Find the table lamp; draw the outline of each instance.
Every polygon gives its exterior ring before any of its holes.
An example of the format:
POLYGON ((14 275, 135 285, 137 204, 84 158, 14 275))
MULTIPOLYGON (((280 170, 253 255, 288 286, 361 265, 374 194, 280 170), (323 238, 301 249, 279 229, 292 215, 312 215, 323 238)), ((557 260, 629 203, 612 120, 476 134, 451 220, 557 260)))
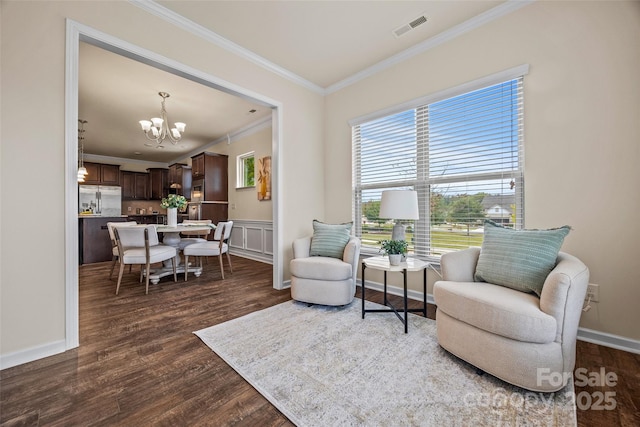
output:
POLYGON ((398 221, 401 220, 415 220, 419 219, 419 213, 417 192, 412 190, 387 190, 382 192, 379 216, 383 218, 395 219, 396 221, 392 233, 392 240, 405 240, 405 226, 398 221))

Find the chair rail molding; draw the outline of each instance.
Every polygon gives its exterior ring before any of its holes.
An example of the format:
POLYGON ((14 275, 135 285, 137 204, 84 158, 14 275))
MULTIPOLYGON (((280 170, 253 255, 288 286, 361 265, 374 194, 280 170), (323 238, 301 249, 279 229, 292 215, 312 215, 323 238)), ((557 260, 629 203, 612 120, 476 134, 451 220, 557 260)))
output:
POLYGON ((233 219, 234 224, 229 241, 230 254, 270 264, 273 264, 273 221, 261 220, 243 220, 233 219))

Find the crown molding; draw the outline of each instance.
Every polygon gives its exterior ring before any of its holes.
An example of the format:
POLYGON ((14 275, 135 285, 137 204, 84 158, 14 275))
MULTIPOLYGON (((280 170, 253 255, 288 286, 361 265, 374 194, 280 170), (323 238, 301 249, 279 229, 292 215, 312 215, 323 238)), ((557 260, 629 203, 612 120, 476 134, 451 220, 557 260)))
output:
POLYGON ((436 35, 403 51, 358 72, 325 88, 319 86, 241 46, 151 0, 127 0, 132 4, 178 27, 225 49, 286 79, 322 95, 326 95, 336 92, 420 54, 515 11, 536 1, 537 0, 509 0, 458 25, 436 35))
POLYGON ((119 165, 124 163, 131 164, 136 164, 145 166, 148 168, 165 168, 169 166, 169 163, 157 162, 143 160, 139 159, 131 158, 123 158, 112 156, 108 156, 93 154, 89 154, 85 153, 83 156, 84 161, 99 163, 113 164, 117 164, 119 165))
POLYGON ((226 135, 218 138, 213 141, 179 157, 173 160, 171 163, 175 163, 187 158, 195 156, 220 143, 226 142, 230 144, 232 141, 244 138, 264 129, 272 127, 272 116, 268 116, 261 119, 257 120, 241 128, 237 129, 226 135))
POLYGON ((534 2, 536 0, 508 0, 508 1, 447 30, 440 33, 397 54, 375 64, 336 83, 329 86, 325 89, 325 93, 328 94, 338 91, 420 54, 471 31, 534 2))
POLYGON ((261 67, 314 92, 324 95, 325 89, 280 66, 245 48, 196 23, 151 0, 129 0, 130 3, 174 25, 235 54, 261 67))

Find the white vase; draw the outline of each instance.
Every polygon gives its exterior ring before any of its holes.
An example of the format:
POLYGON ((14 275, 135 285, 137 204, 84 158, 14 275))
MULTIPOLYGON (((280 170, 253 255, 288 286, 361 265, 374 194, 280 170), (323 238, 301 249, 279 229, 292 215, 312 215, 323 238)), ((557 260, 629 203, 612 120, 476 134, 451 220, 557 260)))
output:
POLYGON ((388 256, 390 265, 395 266, 400 264, 401 262, 402 254, 389 254, 388 256))
POLYGON ((167 225, 171 227, 176 227, 177 225, 177 208, 167 208, 167 225))

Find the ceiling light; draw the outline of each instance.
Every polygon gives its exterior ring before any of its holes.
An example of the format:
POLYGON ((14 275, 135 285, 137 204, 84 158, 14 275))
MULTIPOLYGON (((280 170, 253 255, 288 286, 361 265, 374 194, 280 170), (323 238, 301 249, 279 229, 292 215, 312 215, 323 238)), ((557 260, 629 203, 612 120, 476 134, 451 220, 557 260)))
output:
POLYGON ((143 120, 139 121, 143 131, 148 139, 154 142, 149 142, 145 143, 145 146, 154 146, 157 148, 164 148, 162 145, 167 136, 173 145, 175 145, 179 142, 186 127, 186 124, 181 122, 175 122, 174 127, 169 129, 167 114, 165 106, 165 99, 171 96, 170 94, 165 92, 160 92, 157 94, 162 98, 161 105, 161 112, 160 117, 155 117, 150 120, 143 120))

